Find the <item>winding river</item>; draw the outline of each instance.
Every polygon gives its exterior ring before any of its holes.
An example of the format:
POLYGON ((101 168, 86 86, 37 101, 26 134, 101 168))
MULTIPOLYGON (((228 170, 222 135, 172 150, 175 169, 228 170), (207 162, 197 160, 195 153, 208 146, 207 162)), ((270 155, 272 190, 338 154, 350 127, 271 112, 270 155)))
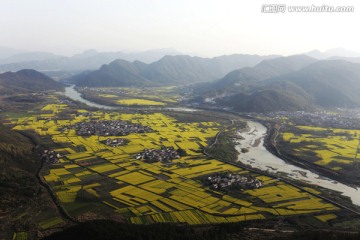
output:
MULTIPOLYGON (((74 88, 76 86, 72 85, 74 86, 65 87, 65 91, 64 95, 74 100, 88 105, 89 106, 107 110, 115 110, 124 109, 124 107, 113 107, 100 104, 84 99, 78 91, 74 88)), ((200 111, 197 109, 190 108, 184 107, 169 107, 167 108, 161 108, 161 110, 176 111, 191 112, 200 111)), ((151 107, 152 109, 156 109, 156 107, 151 107)))
MULTIPOLYGON (((310 184, 317 185, 329 189, 340 192, 345 196, 350 197, 353 203, 360 206, 360 189, 351 187, 333 180, 323 177, 309 170, 299 167, 298 167, 286 162, 270 153, 263 145, 267 130, 265 126, 257 122, 252 121, 248 121, 248 131, 239 133, 244 139, 240 140, 236 148, 240 152, 242 147, 250 150, 246 153, 243 153, 239 155, 238 161, 250 165, 254 168, 272 173, 276 173, 281 172, 285 174, 290 178, 306 182, 310 184)), ((99 104, 89 101, 81 97, 80 93, 75 90, 73 86, 65 88, 65 95, 72 99, 86 104, 92 107, 95 107, 103 109, 111 110, 122 109, 119 107, 112 107, 99 104)), ((186 108, 170 108, 167 110, 178 111, 197 111, 196 109, 186 108)))
POLYGON ((239 161, 245 164, 251 165, 251 167, 272 173, 276 173, 280 172, 284 173, 290 178, 302 181, 336 191, 341 192, 342 195, 350 197, 353 203, 360 206, 360 188, 354 188, 336 181, 323 177, 311 171, 285 162, 268 151, 263 145, 267 130, 265 126, 257 122, 252 121, 248 121, 248 131, 239 133, 244 139, 239 141, 239 143, 236 148, 240 152, 242 147, 250 150, 246 153, 239 154, 238 161, 239 161))
POLYGON ((77 91, 75 90, 74 86, 70 86, 65 88, 65 96, 66 96, 76 101, 78 101, 88 105, 89 106, 98 108, 103 109, 111 110, 115 110, 118 108, 103 105, 92 102, 85 99, 81 97, 81 94, 77 91))

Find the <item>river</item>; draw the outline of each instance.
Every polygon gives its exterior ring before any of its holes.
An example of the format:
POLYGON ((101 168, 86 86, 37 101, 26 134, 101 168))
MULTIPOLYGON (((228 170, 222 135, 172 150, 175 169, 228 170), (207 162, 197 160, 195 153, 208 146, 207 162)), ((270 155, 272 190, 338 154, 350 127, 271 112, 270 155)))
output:
POLYGON ((288 163, 269 152, 263 145, 267 130, 265 126, 257 122, 251 121, 247 121, 249 129, 245 132, 240 132, 240 134, 244 139, 239 141, 239 143, 236 147, 239 152, 241 152, 241 148, 246 148, 250 150, 245 153, 241 153, 238 158, 239 161, 245 164, 251 165, 251 167, 272 173, 283 172, 290 178, 306 182, 310 184, 317 185, 322 187, 340 192, 345 196, 350 197, 353 203, 360 206, 360 188, 354 188, 336 181, 321 176, 311 171, 288 163))
MULTIPOLYGON (((239 161, 245 164, 251 165, 252 168, 256 168, 264 171, 268 171, 272 173, 283 172, 290 178, 306 182, 310 184, 317 185, 329 189, 337 191, 342 193, 342 195, 350 197, 353 203, 360 206, 360 190, 327 178, 325 178, 309 170, 298 167, 286 162, 270 153, 263 145, 267 130, 265 126, 257 122, 251 121, 247 121, 249 129, 247 132, 241 132, 240 134, 244 139, 239 141, 239 143, 236 147, 239 152, 241 152, 241 148, 248 148, 249 152, 240 154, 238 160, 239 161)), ((120 107, 112 107, 99 104, 89 101, 81 97, 81 94, 74 89, 75 86, 65 87, 65 95, 74 100, 79 101, 93 107, 109 110, 117 110, 122 108, 120 107)), ((197 109, 185 108, 180 107, 178 108, 166 108, 164 109, 175 111, 198 111, 197 109)))
POLYGON ((117 109, 116 107, 112 107, 99 104, 89 101, 81 97, 81 94, 77 91, 75 90, 74 86, 69 86, 71 87, 65 87, 65 96, 66 96, 76 101, 78 101, 83 103, 89 106, 98 108, 103 109, 111 110, 115 110, 117 109))
MULTIPOLYGON (((74 86, 68 86, 70 87, 65 87, 65 91, 64 95, 76 101, 78 101, 88 105, 89 106, 107 110, 117 110, 124 109, 124 107, 113 107, 95 103, 90 101, 83 98, 79 92, 75 90, 74 86)), ((176 111, 191 112, 200 111, 197 109, 190 108, 184 107, 172 107, 166 108, 162 107, 161 110, 176 111)), ((153 107, 150 107, 151 110, 155 110, 159 108, 153 107)), ((141 110, 147 110, 150 108, 144 108, 141 110)), ((135 108, 139 110, 141 109, 139 108, 135 108)))

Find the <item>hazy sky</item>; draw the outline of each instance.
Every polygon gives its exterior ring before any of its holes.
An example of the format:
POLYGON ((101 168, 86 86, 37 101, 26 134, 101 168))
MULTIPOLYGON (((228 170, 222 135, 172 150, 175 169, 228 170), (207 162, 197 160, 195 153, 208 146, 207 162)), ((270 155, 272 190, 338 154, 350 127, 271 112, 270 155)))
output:
POLYGON ((317 0, 286 0, 172 0, 0 0, 0 46, 29 50, 46 51, 69 55, 92 48, 102 51, 111 51, 118 50, 139 51, 160 48, 174 48, 181 52, 209 56, 236 53, 265 54, 280 54, 287 55, 316 49, 325 50, 335 47, 342 47, 355 50, 360 52, 360 35, 358 25, 360 21, 360 1, 356 0, 347 1, 317 0), (292 13, 288 12, 275 14, 267 13, 261 13, 261 5, 270 3, 293 5, 310 5, 355 6, 355 13, 292 13))

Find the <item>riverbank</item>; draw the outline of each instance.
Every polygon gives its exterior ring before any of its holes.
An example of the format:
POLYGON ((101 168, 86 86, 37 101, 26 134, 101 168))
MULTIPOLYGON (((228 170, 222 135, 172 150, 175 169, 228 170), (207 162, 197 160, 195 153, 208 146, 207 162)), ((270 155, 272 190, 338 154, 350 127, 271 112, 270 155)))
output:
MULTIPOLYGON (((324 177, 305 168, 298 167, 290 162, 287 162, 274 154, 265 147, 265 142, 266 136, 269 136, 266 141, 271 141, 271 127, 269 130, 259 123, 253 122, 251 120, 247 122, 255 126, 249 126, 249 133, 243 132, 239 134, 244 137, 244 140, 240 140, 238 152, 241 152, 241 148, 248 148, 249 152, 240 154, 238 160, 242 162, 243 165, 247 165, 251 168, 257 169, 261 172, 270 172, 275 178, 279 172, 281 176, 285 175, 295 181, 300 181, 314 185, 317 185, 336 192, 340 192, 344 195, 351 198, 354 204, 360 205, 360 195, 359 191, 351 186, 348 186, 339 182, 334 182, 334 180, 325 178, 324 177), (245 146, 240 146, 244 141, 246 142, 245 146)), ((220 113, 233 114, 242 117, 240 114, 235 114, 232 112, 219 110, 220 113)), ((72 87, 73 90, 77 93, 77 97, 81 97, 79 93, 72 87)), ((218 110, 211 109, 214 113, 218 110)), ((276 152, 276 149, 272 150, 276 152)))
MULTIPOLYGON (((280 177, 275 174, 268 171, 261 170, 248 165, 240 161, 227 160, 224 158, 218 158, 208 152, 213 146, 217 144, 219 137, 225 132, 220 131, 216 136, 214 141, 208 148, 204 150, 204 154, 208 156, 219 160, 228 164, 243 168, 250 172, 257 174, 264 175, 271 178, 280 180, 309 194, 315 196, 333 204, 338 207, 346 210, 357 215, 360 215, 360 208, 354 206, 350 197, 343 196, 341 192, 327 189, 326 188, 327 192, 321 191, 321 194, 318 194, 313 191, 308 189, 309 184, 308 183, 292 179, 285 176, 280 177)), ((298 172, 302 176, 306 178, 307 172, 298 170, 293 170, 298 172)), ((257 131, 251 128, 247 127, 246 128, 251 134, 257 131)), ((266 166, 275 171, 278 170, 270 166, 266 166)), ((258 141, 259 138, 254 141, 258 141)), ((243 133, 245 131, 240 131, 243 133)), ((251 145, 254 146, 254 144, 251 145)))
POLYGON ((112 104, 108 102, 99 102, 98 99, 94 98, 89 98, 85 96, 76 90, 74 85, 65 88, 65 90, 64 95, 69 98, 75 101, 77 101, 85 104, 91 107, 93 107, 106 110, 113 110, 136 111, 172 111, 177 112, 175 111, 188 112, 195 112, 200 111, 199 109, 177 106, 160 107, 152 106, 147 107, 141 106, 120 106, 116 104, 112 104))
POLYGON ((239 155, 238 161, 252 168, 258 169, 261 171, 267 172, 276 177, 282 178, 286 177, 288 179, 301 182, 308 184, 317 186, 337 192, 341 193, 343 196, 351 198, 353 203, 360 206, 360 190, 353 187, 323 176, 318 174, 317 173, 306 168, 300 167, 286 161, 266 149, 264 143, 266 136, 270 136, 269 131, 265 126, 258 122, 248 121, 250 131, 241 133, 241 135, 244 139, 239 142, 236 149, 249 148, 248 152, 239 155), (258 147, 253 147, 254 142, 257 138, 261 137, 261 142, 258 147))
MULTIPOLYGON (((292 156, 287 156, 282 153, 274 144, 273 138, 277 136, 276 128, 274 127, 275 123, 270 121, 262 120, 245 115, 233 111, 221 110, 217 111, 223 112, 227 112, 237 116, 241 117, 250 121, 255 121, 260 123, 265 126, 267 130, 266 133, 263 144, 267 151, 268 151, 277 157, 290 164, 292 164, 301 168, 304 168, 317 173, 322 176, 344 184, 349 185, 355 188, 359 188, 359 182, 355 182, 345 178, 336 172, 321 166, 308 162, 304 162, 303 160, 295 158, 292 156)), ((249 129, 243 129, 239 132, 245 132, 249 129)))
POLYGON ((263 121, 258 121, 267 127, 267 133, 264 139, 264 147, 270 152, 274 155, 283 160, 299 167, 308 169, 313 171, 327 178, 340 182, 344 184, 349 185, 355 188, 359 188, 359 183, 352 181, 349 179, 345 178, 336 172, 321 166, 305 161, 294 156, 289 156, 281 152, 281 150, 275 144, 277 134, 277 130, 272 123, 263 121))

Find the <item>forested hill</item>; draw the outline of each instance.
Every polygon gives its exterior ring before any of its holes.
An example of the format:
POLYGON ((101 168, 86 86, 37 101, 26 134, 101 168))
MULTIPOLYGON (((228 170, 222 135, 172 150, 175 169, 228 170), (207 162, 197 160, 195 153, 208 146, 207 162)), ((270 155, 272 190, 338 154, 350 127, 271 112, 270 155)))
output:
POLYGON ((191 57, 186 55, 170 56, 166 56, 155 62, 148 64, 138 61, 131 62, 123 60, 117 60, 107 65, 104 65, 98 70, 76 76, 71 79, 79 86, 99 87, 112 86, 153 86, 172 85, 191 84, 197 82, 213 81, 222 77, 232 70, 248 66, 253 66, 265 59, 273 58, 276 56, 268 56, 248 55, 234 54, 236 55, 223 56, 212 58, 191 57))
POLYGON ((7 72, 0 75, 0 93, 8 94, 14 92, 18 93, 19 92, 35 92, 51 90, 62 91, 64 88, 63 84, 57 82, 43 74, 34 70, 29 69, 25 69, 15 72, 7 72))

